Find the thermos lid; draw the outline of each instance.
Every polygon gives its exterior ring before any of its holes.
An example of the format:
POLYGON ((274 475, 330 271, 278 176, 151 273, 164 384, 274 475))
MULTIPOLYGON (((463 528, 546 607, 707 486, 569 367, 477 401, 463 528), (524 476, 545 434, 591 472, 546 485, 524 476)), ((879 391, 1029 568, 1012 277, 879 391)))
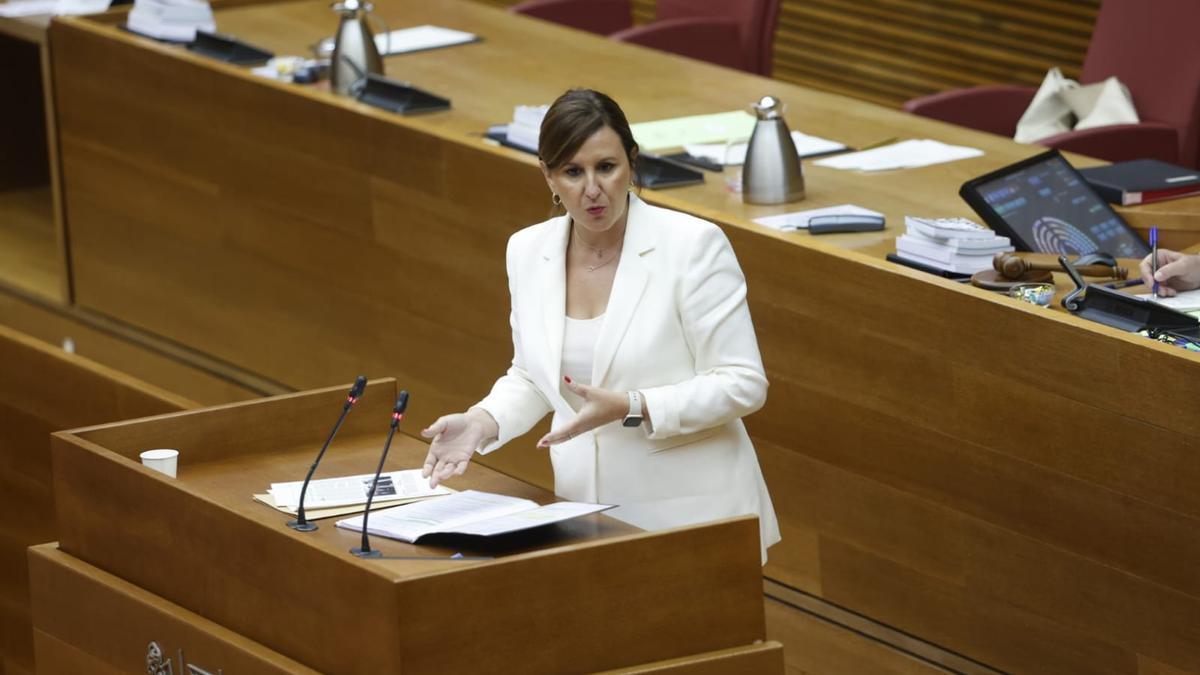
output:
POLYGON ((751 104, 759 120, 777 119, 781 117, 785 106, 780 100, 772 96, 764 96, 757 102, 751 104))
POLYGON ((352 13, 361 9, 368 12, 373 11, 373 5, 365 0, 341 0, 331 5, 333 11, 352 13))

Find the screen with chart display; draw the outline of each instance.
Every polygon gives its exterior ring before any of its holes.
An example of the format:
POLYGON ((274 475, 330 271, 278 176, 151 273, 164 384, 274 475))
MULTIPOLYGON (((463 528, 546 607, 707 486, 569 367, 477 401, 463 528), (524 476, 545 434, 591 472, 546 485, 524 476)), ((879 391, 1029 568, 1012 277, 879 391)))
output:
POLYGON ((1149 253, 1149 249, 1137 234, 1106 202, 1097 195, 1075 169, 1056 151, 1050 151, 973 180, 963 185, 960 194, 993 229, 1010 238, 1017 249, 1075 256, 1103 252, 1121 258, 1141 258, 1149 253))

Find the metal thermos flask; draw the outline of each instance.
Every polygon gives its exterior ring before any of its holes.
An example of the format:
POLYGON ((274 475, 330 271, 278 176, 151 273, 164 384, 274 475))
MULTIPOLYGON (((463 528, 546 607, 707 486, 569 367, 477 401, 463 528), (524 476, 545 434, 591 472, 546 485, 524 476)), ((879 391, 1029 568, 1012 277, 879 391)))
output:
POLYGON ((758 118, 749 143, 742 173, 742 196, 744 202, 754 204, 778 204, 801 200, 805 197, 804 179, 800 160, 783 115, 784 106, 777 98, 766 96, 752 106, 758 118))
POLYGON ((375 43, 373 34, 368 23, 368 17, 374 6, 364 0, 343 0, 332 5, 332 9, 341 15, 340 22, 336 33, 330 69, 331 88, 336 93, 342 95, 351 95, 355 84, 366 78, 367 74, 383 74, 382 60, 375 43))

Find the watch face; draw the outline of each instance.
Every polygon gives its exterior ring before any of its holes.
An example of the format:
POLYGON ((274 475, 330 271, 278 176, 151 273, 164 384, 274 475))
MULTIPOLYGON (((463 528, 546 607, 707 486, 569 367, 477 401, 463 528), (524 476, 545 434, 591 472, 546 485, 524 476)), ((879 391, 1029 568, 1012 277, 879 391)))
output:
POLYGON ((631 415, 624 418, 623 423, 624 427, 636 427, 641 425, 643 420, 644 419, 640 416, 631 415))

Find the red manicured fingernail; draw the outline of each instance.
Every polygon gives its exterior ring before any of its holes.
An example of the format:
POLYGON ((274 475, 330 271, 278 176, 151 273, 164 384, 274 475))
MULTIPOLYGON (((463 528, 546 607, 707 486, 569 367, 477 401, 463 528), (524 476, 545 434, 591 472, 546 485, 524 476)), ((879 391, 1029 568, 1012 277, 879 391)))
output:
POLYGON ((572 382, 570 377, 568 376, 564 376, 565 381, 569 384, 572 382))

